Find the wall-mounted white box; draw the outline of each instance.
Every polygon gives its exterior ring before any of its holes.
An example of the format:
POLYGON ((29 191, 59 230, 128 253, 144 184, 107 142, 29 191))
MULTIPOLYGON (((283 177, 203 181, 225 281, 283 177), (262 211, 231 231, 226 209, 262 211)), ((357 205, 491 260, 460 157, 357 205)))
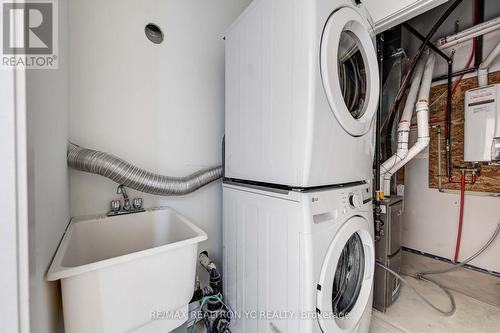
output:
POLYGON ((500 95, 500 84, 495 84, 466 91, 465 96, 465 106, 464 110, 465 114, 464 137, 464 161, 469 162, 488 162, 500 160, 500 105, 498 98, 500 95))

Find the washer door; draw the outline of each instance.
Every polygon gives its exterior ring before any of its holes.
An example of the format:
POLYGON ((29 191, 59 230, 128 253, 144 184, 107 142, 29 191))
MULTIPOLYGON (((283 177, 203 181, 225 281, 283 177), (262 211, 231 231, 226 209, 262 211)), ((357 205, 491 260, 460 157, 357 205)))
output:
POLYGON ((359 216, 354 216, 347 221, 334 238, 328 250, 321 271, 320 278, 317 288, 317 307, 319 323, 323 332, 336 332, 343 330, 349 331, 359 323, 369 300, 373 281, 374 261, 374 248, 372 236, 368 230, 369 224, 365 219, 359 216))
POLYGON ((366 134, 370 128, 373 118, 378 106, 379 90, 379 76, 377 59, 375 49, 365 20, 352 8, 344 7, 331 14, 324 28, 320 48, 320 68, 323 85, 331 110, 343 128, 352 136, 360 136, 366 134))

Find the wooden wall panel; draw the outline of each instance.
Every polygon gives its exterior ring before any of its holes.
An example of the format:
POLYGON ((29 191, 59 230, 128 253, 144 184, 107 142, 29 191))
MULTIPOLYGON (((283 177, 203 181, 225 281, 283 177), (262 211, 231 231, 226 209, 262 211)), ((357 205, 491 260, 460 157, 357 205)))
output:
MULTIPOLYGON (((464 95, 467 90, 477 87, 477 78, 474 77, 462 80, 453 98, 452 105, 451 145, 452 159, 452 165, 463 165, 464 137, 464 95)), ((438 124, 442 126, 441 148, 442 166, 442 183, 444 189, 460 190, 460 183, 449 183, 446 174, 445 145, 445 132, 444 123, 446 103, 446 84, 437 86, 432 87, 430 97, 430 120, 431 124, 438 124)), ((500 193, 500 166, 481 166, 481 173, 475 185, 467 185, 466 190, 471 191, 500 193)), ((438 188, 438 172, 437 129, 430 129, 431 139, 429 147, 429 188, 438 188)), ((495 72, 489 74, 489 84, 500 83, 500 72, 495 72)), ((453 181, 460 181, 461 173, 459 170, 453 170, 453 181)))

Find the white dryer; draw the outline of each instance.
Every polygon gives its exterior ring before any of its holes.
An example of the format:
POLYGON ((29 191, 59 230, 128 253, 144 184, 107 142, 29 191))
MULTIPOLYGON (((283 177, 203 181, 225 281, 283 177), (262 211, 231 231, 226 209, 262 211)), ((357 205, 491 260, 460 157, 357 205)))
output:
POLYGON ((304 188, 346 183, 371 179, 374 148, 374 115, 378 106, 379 86, 378 66, 373 37, 367 14, 354 0, 255 0, 250 5, 226 32, 226 56, 225 177, 234 179, 304 188))
POLYGON ((370 186, 366 184, 348 187, 337 187, 315 191, 298 192, 259 187, 248 185, 244 186, 225 183, 223 187, 224 208, 223 215, 223 271, 225 300, 234 312, 231 331, 237 333, 368 333, 372 304, 372 287, 374 267, 373 224, 370 186))

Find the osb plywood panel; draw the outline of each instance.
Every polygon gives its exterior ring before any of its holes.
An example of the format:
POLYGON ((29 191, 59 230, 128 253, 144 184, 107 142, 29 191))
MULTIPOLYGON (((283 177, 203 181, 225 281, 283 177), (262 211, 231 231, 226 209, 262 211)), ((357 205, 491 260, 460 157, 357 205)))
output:
MULTIPOLYGON (((474 77, 462 80, 452 100, 451 148, 452 156, 452 165, 463 165, 464 139, 464 95, 467 90, 477 87, 477 78, 474 77)), ((442 170, 442 183, 444 189, 460 190, 460 184, 455 182, 460 182, 461 172, 458 170, 453 170, 453 183, 449 183, 446 174, 445 143, 445 130, 444 125, 446 102, 446 84, 432 87, 430 97, 430 118, 431 124, 438 124, 442 126, 441 146, 442 170), (444 95, 438 101, 434 103, 444 92, 444 95)), ((466 190, 471 191, 500 193, 500 166, 481 166, 481 173, 475 185, 467 185, 466 190)), ((438 172, 437 129, 430 129, 431 133, 431 139, 429 147, 429 187, 434 188, 438 188, 438 172)), ((494 72, 489 75, 489 84, 500 83, 500 72, 494 72)))

